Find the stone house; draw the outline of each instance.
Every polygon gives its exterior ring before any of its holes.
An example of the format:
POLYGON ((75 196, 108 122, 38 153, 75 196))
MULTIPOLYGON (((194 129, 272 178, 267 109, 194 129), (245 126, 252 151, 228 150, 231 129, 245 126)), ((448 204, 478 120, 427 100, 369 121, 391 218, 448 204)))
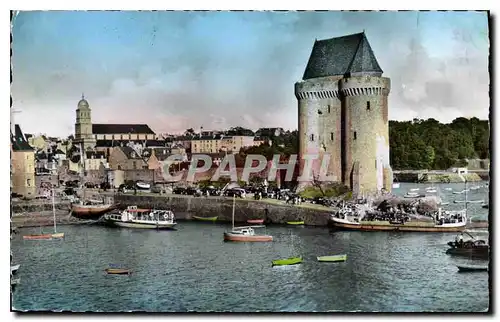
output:
POLYGON ((85 153, 85 157, 84 161, 85 165, 85 170, 88 171, 95 171, 100 169, 101 164, 105 165, 107 162, 106 157, 104 152, 100 151, 86 151, 85 153))
POLYGON ((149 169, 149 165, 147 161, 149 157, 146 159, 135 150, 128 146, 118 147, 112 147, 108 160, 110 169, 117 170, 132 170, 149 169))
POLYGON ((23 134, 19 125, 15 125, 14 133, 11 133, 11 184, 12 192, 28 197, 34 197, 36 193, 35 170, 35 151, 29 144, 23 134))

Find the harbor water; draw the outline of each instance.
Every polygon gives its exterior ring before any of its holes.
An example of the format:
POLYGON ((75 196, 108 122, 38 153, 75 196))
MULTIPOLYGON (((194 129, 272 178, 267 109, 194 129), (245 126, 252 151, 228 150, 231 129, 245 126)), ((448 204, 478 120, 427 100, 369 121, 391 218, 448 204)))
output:
MULTIPOLYGON (((18 310, 88 311, 114 312, 129 311, 170 312, 278 312, 282 311, 301 312, 354 311, 375 312, 482 312, 489 308, 489 272, 459 273, 456 264, 469 264, 470 260, 446 255, 447 243, 456 237, 453 233, 352 232, 330 231, 326 228, 270 226, 258 231, 273 235, 274 241, 270 243, 232 243, 223 241, 223 232, 231 226, 215 223, 179 222, 177 231, 116 229, 93 225, 59 226, 57 230, 66 234, 65 240, 43 241, 23 241, 22 235, 37 232, 39 229, 23 229, 10 241, 14 264, 22 264, 17 274, 21 281, 12 296, 13 309, 18 310), (298 266, 271 267, 272 260, 302 255, 305 261, 298 266), (340 263, 321 263, 316 261, 316 256, 347 254, 347 261, 340 263), (116 265, 132 269, 132 275, 106 275, 104 270, 111 265, 116 265)), ((487 216, 487 210, 475 205, 478 215, 487 216)), ((472 264, 486 264, 480 260, 472 264)), ((403 183, 400 190, 408 189, 403 183)), ((484 191, 481 198, 488 199, 484 191)))

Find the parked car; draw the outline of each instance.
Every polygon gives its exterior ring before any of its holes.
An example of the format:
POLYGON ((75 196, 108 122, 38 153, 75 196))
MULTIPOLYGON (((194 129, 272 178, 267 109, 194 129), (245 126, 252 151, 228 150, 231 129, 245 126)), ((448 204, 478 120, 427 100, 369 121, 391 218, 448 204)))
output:
POLYGON ((109 182, 104 182, 100 184, 100 189, 107 190, 107 189, 111 189, 111 186, 109 182))
POLYGON ((75 192, 74 188, 68 187, 64 189, 63 192, 66 195, 74 195, 76 194, 76 190, 75 192))
POLYGON ((226 190, 225 195, 229 197, 233 197, 234 196, 242 198, 245 198, 246 194, 245 190, 240 188, 234 188, 226 190))
POLYGON ((176 187, 173 189, 173 193, 176 194, 184 194, 186 193, 186 189, 182 187, 176 187))
POLYGON ((93 188, 96 186, 94 184, 90 182, 86 182, 85 185, 86 188, 93 188))
POLYGON ((193 187, 188 187, 187 189, 186 187, 185 193, 186 195, 201 196, 202 193, 201 193, 200 189, 193 187))

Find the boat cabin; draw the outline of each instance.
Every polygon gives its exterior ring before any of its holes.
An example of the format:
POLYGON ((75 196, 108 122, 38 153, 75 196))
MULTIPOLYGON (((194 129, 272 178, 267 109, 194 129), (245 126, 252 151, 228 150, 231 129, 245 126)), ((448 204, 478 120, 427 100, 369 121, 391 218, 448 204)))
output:
POLYGON ((232 233, 235 234, 250 235, 254 235, 255 233, 253 229, 249 227, 245 227, 247 228, 243 228, 239 229, 235 228, 232 233))

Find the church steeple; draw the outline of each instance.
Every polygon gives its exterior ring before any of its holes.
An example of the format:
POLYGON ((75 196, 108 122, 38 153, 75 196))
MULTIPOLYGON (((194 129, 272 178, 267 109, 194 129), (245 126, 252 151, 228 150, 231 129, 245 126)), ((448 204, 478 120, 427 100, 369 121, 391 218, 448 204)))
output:
POLYGON ((78 103, 76 111, 75 136, 76 141, 83 143, 85 149, 93 140, 92 130, 91 111, 88 101, 85 98, 84 93, 82 93, 81 99, 78 103))

